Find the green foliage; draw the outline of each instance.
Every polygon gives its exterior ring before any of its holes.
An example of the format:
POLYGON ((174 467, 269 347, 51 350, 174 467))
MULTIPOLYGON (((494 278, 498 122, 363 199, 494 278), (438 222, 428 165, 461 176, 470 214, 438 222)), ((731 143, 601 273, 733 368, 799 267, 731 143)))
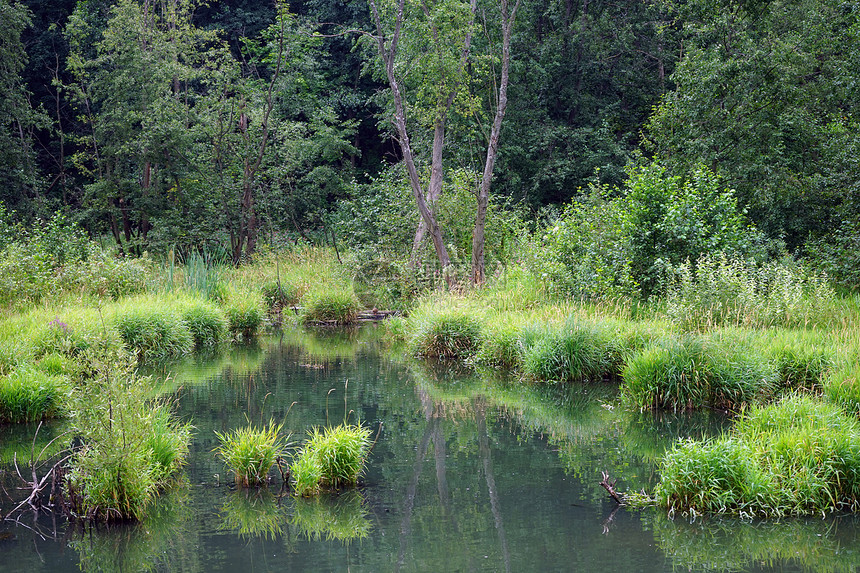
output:
POLYGON ((655 491, 658 502, 672 509, 700 513, 726 512, 747 516, 761 515, 772 516, 812 514, 844 509, 854 510, 860 502, 860 428, 856 419, 848 416, 836 406, 819 402, 807 396, 793 395, 773 405, 750 408, 738 422, 730 435, 704 442, 684 441, 664 457, 661 466, 662 479, 655 491))
POLYGON ((185 355, 190 353, 194 345, 194 340, 188 326, 177 309, 170 306, 165 306, 164 301, 142 301, 136 304, 131 303, 118 311, 115 321, 115 325, 127 348, 136 353, 144 360, 160 359, 185 355))
POLYGON ((260 300, 254 295, 246 293, 234 293, 227 301, 224 306, 224 311, 227 317, 228 323, 228 331, 235 337, 240 336, 246 339, 252 338, 256 335, 264 320, 264 312, 262 308, 260 300))
POLYGON ((196 348, 216 345, 224 340, 227 332, 228 320, 222 309, 207 301, 192 301, 182 307, 181 317, 190 332, 196 348))
POLYGON ((711 407, 732 410, 737 410, 773 394, 776 377, 773 367, 739 343, 687 335, 677 339, 666 339, 646 348, 629 359, 623 371, 623 391, 625 398, 638 408, 665 408, 677 410, 711 407))
POLYGON ((784 390, 820 392, 835 362, 835 356, 831 348, 824 344, 821 336, 816 336, 806 331, 793 331, 784 333, 774 333, 766 339, 763 355, 775 366, 778 386, 784 390))
POLYGON ((546 381, 580 382, 595 378, 612 371, 612 365, 608 363, 610 338, 608 332, 594 326, 579 324, 569 320, 562 329, 539 332, 525 350, 523 360, 523 372, 532 379, 546 381))
POLYGON ((276 424, 271 419, 268 424, 258 428, 251 426, 236 429, 232 432, 222 433, 215 431, 220 443, 215 451, 218 455, 228 466, 235 476, 237 484, 246 487, 268 483, 268 474, 278 459, 284 452, 288 438, 284 439, 279 436, 283 428, 283 424, 276 424))
POLYGON ((183 267, 184 283, 185 289, 189 292, 198 294, 209 301, 222 302, 225 294, 225 288, 222 277, 223 273, 218 261, 212 260, 212 258, 201 255, 195 251, 189 254, 185 259, 183 267))
POLYGON ((645 297, 662 294, 666 290, 668 269, 687 260, 695 260, 705 253, 725 253, 740 257, 757 254, 760 250, 759 233, 745 224, 743 215, 731 190, 720 190, 718 178, 701 165, 694 168, 687 179, 670 175, 658 162, 630 169, 624 190, 612 192, 606 187, 594 187, 586 198, 569 206, 558 220, 552 224, 528 256, 533 273, 549 281, 553 288, 563 293, 587 299, 637 295, 645 297))
POLYGON ((353 290, 345 290, 311 289, 301 299, 302 308, 300 314, 300 319, 303 324, 322 323, 350 324, 356 320, 359 308, 359 302, 353 290))
POLYGON ((300 291, 297 286, 274 279, 276 280, 270 280, 261 285, 260 289, 266 306, 270 309, 297 305, 300 300, 300 291))
POLYGON ((312 541, 323 539, 327 541, 336 540, 342 543, 347 544, 354 540, 363 540, 368 536, 372 528, 372 524, 368 517, 363 498, 360 492, 351 491, 335 496, 316 496, 311 499, 296 499, 291 522, 298 530, 300 534, 312 541))
POLYGON ((109 347, 89 349, 94 372, 85 384, 76 385, 72 396, 73 426, 83 445, 71 458, 67 492, 73 511, 82 518, 97 521, 140 520, 147 514, 156 495, 176 480, 188 454, 190 427, 175 420, 164 403, 154 402, 145 398, 151 382, 134 374, 135 361, 131 355, 109 347))
POLYGON ((850 415, 860 418, 860 364, 854 362, 835 368, 823 383, 824 396, 829 402, 839 406, 850 415))
POLYGON ((410 334, 407 342, 409 350, 413 355, 428 357, 449 358, 466 358, 472 356, 478 349, 481 339, 482 320, 468 309, 452 308, 435 308, 430 304, 426 304, 412 313, 409 322, 410 334))
POLYGON ((337 489, 347 486, 354 486, 363 472, 370 445, 371 431, 361 424, 349 425, 344 423, 335 427, 313 428, 301 449, 296 455, 290 468, 295 494, 299 496, 309 496, 318 494, 321 489, 337 489))
POLYGON ((788 258, 762 264, 730 257, 722 254, 703 254, 694 264, 687 262, 674 266, 671 270, 671 281, 667 298, 667 313, 676 324, 686 330, 704 330, 715 327, 731 325, 760 327, 826 325, 831 321, 833 315, 831 309, 837 297, 824 276, 814 274, 798 263, 788 258))
POLYGON ((69 382, 66 376, 48 374, 29 368, 19 369, 8 375, 0 377, 0 423, 19 423, 36 421, 59 416, 65 414, 68 405, 67 396, 69 389, 69 382))

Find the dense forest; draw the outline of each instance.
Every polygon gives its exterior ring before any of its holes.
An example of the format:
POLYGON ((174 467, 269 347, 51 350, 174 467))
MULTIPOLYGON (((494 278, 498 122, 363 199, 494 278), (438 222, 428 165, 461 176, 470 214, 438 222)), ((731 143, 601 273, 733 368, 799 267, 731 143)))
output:
POLYGON ((220 0, 0 0, 0 249, 24 235, 83 231, 122 254, 207 252, 239 264, 262 246, 303 242, 348 247, 362 262, 405 261, 455 273, 482 283, 485 251, 488 274, 521 254, 524 242, 538 245, 546 274, 564 290, 583 295, 629 292, 646 296, 661 287, 664 268, 718 250, 757 261, 788 256, 806 259, 847 287, 860 285, 860 113, 860 6, 839 0, 621 1, 587 0, 345 0, 341 2, 220 0))

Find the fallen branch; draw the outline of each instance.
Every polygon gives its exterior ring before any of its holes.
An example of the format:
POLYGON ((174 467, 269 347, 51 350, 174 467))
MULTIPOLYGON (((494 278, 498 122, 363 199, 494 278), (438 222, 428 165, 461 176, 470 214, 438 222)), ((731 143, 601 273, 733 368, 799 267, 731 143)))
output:
POLYGON ((624 505, 624 504, 620 496, 615 490, 614 488, 617 482, 617 479, 609 483, 609 475, 605 471, 601 471, 603 480, 599 483, 619 505, 624 505))

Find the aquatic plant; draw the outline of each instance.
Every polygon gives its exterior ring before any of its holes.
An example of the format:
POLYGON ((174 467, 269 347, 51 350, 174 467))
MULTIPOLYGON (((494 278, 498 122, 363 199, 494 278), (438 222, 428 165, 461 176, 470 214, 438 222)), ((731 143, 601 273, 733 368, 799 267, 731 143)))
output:
POLYGON ((290 470, 295 494, 301 496, 315 495, 322 489, 335 489, 356 484, 364 469, 365 460, 370 447, 370 430, 361 424, 349 425, 344 423, 335 427, 313 428, 302 448, 294 457, 290 470))
POLYGON ((260 302, 255 295, 239 293, 234 293, 227 301, 224 306, 224 310, 228 321, 228 331, 235 337, 240 336, 245 339, 249 339, 256 336, 263 322, 264 317, 264 313, 260 302))
POLYGON ((235 476, 236 483, 245 487, 267 483, 269 472, 279 458, 283 453, 289 438, 283 439, 280 435, 283 425, 270 420, 268 424, 258 428, 250 424, 225 433, 215 432, 220 444, 216 447, 215 452, 228 466, 235 476))
POLYGON ((432 308, 429 304, 418 309, 410 316, 409 325, 411 331, 407 342, 409 350, 413 355, 438 358, 466 358, 471 356, 478 350, 481 334, 481 320, 469 310, 455 307, 432 308))
POLYGON ((778 403, 749 409, 736 424, 731 433, 712 440, 680 442, 661 462, 661 480, 655 489, 655 496, 659 504, 672 510, 696 513, 730 513, 745 516, 770 516, 818 514, 841 509, 855 510, 860 504, 860 423, 831 404, 822 403, 808 396, 789 395, 778 403))
POLYGON ((774 388, 775 374, 771 365, 743 345, 695 336, 688 335, 678 338, 665 339, 646 348, 629 359, 623 371, 622 391, 625 398, 634 406, 640 408, 695 409, 709 407, 737 410, 771 394, 774 388))
POLYGON ((315 289, 307 292, 301 299, 302 308, 300 314, 300 319, 303 324, 320 323, 327 323, 348 324, 354 322, 357 317, 360 305, 354 292, 350 290, 332 289, 315 289))

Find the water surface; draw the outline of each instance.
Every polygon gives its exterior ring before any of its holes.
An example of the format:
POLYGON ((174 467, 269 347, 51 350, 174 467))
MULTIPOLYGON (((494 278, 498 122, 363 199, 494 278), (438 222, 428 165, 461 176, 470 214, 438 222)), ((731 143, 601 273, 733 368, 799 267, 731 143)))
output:
MULTIPOLYGON (((614 384, 533 387, 490 373, 406 361, 400 353, 381 351, 377 333, 366 329, 354 331, 286 332, 280 337, 166 367, 170 375, 158 388, 176 401, 178 414, 196 427, 185 485, 163 496, 149 519, 137 525, 81 527, 51 515, 27 516, 20 524, 0 523, 0 571, 387 571, 698 571, 856 571, 860 562, 860 521, 851 516, 755 523, 726 519, 670 519, 660 510, 631 511, 617 506, 599 485, 602 470, 618 480, 618 490, 651 488, 657 479, 655 461, 678 437, 714 435, 729 423, 718 415, 678 416, 631 413, 620 407, 614 384), (312 500, 297 500, 281 489, 279 476, 264 490, 237 490, 224 466, 214 457, 215 433, 274 418, 283 422, 298 444, 311 426, 360 420, 379 435, 359 489, 312 500)), ((2 427, 2 463, 30 452, 34 427, 2 427)), ((61 430, 51 426, 39 433, 45 441, 61 430)), ((7 469, 2 481, 8 489, 15 482, 7 469)))

